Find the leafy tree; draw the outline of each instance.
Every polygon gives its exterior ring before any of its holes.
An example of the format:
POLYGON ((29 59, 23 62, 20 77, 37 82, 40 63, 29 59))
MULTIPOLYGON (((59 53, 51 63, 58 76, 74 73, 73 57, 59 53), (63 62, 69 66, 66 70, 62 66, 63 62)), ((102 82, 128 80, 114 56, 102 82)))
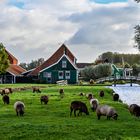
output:
POLYGON ((5 49, 2 43, 0 43, 0 74, 5 73, 7 68, 9 67, 9 61, 7 53, 6 54, 5 49))
POLYGON ((135 63, 140 64, 140 60, 139 62, 140 58, 140 54, 125 54, 115 53, 117 52, 113 53, 109 52, 109 53, 107 52, 106 54, 106 52, 102 54, 95 60, 95 64, 103 63, 107 60, 105 59, 109 60, 107 61, 114 64, 119 67, 124 67, 124 64, 127 63, 131 66, 135 63))
POLYGON ((27 70, 28 70, 28 67, 26 63, 20 63, 19 65, 23 68, 27 70))
POLYGON ((140 65, 136 64, 133 64, 132 66, 133 70, 133 74, 134 76, 138 76, 138 75, 140 72, 140 65))
POLYGON ((20 66, 27 70, 29 70, 35 68, 39 66, 44 62, 44 58, 40 58, 37 60, 33 60, 29 63, 20 63, 20 66))
POLYGON ((82 72, 82 74, 85 79, 86 80, 95 79, 93 80, 100 78, 110 76, 112 73, 112 69, 110 64, 109 63, 106 63, 102 64, 98 64, 100 65, 86 67, 82 72))
POLYGON ((127 63, 125 63, 124 68, 130 68, 130 65, 127 63))

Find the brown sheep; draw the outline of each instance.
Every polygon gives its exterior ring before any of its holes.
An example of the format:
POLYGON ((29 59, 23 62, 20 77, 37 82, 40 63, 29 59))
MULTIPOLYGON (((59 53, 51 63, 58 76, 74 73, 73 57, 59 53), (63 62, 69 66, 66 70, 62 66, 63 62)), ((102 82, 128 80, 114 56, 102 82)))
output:
POLYGON ((100 91, 99 95, 100 97, 104 97, 104 91, 102 91, 104 90, 100 91))
POLYGON ((72 115, 73 109, 74 111, 74 115, 76 118, 76 111, 79 110, 78 117, 81 113, 81 116, 83 111, 86 115, 90 115, 89 114, 86 104, 80 101, 73 101, 72 103, 71 101, 70 110, 70 117, 72 115))
POLYGON ((24 110, 25 106, 23 102, 19 101, 17 101, 16 103, 15 101, 14 108, 15 109, 17 116, 19 116, 17 115, 23 116, 24 112, 24 110))
POLYGON ((132 115, 137 116, 135 117, 140 117, 140 106, 136 104, 131 104, 129 107, 129 111, 131 114, 132 115))
POLYGON ((36 92, 37 93, 41 93, 41 91, 39 87, 33 87, 32 89, 34 94, 36 92))
POLYGON ((64 96, 64 89, 59 89, 60 97, 63 98, 64 96))
POLYGON ((115 94, 117 93, 113 94, 113 101, 118 101, 119 99, 119 94, 115 94))
POLYGON ((99 120, 101 116, 107 116, 107 120, 111 120, 109 119, 112 118, 116 120, 117 120, 118 115, 115 109, 107 105, 99 106, 101 105, 99 105, 96 110, 96 112, 98 119, 99 120))
POLYGON ((5 88, 4 90, 3 88, 1 95, 13 93, 12 89, 10 88, 5 88))
POLYGON ((47 104, 49 100, 48 96, 44 95, 42 96, 41 96, 40 100, 42 105, 42 102, 44 102, 44 104, 47 104))
POLYGON ((10 102, 9 96, 7 95, 3 95, 2 99, 4 103, 5 104, 9 104, 10 102))
POLYGON ((93 98, 93 97, 92 93, 87 93, 89 94, 86 94, 87 99, 89 99, 89 100, 93 98))

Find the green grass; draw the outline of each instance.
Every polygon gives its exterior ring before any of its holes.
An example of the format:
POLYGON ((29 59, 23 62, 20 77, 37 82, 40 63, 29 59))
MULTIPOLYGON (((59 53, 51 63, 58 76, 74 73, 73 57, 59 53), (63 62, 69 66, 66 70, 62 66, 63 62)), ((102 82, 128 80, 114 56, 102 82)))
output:
MULTIPOLYGON (((1 99, 0 102, 0 140, 8 139, 13 140, 17 140, 21 139, 28 140, 91 140, 89 139, 96 140, 140 140, 140 119, 130 115, 128 111, 127 106, 119 102, 112 102, 111 89, 107 89, 102 86, 68 86, 62 87, 64 86, 48 85, 38 85, 43 86, 42 93, 32 93, 31 89, 24 91, 17 91, 10 95, 10 105, 4 105, 1 99), (119 115, 118 119, 117 121, 113 120, 107 120, 106 117, 101 117, 101 120, 97 120, 96 114, 90 108, 89 102, 85 97, 81 97, 78 95, 80 92, 89 93, 93 93, 95 98, 97 98, 101 104, 107 104, 115 107, 119 115), (77 117, 73 117, 75 116, 69 117, 70 111, 69 107, 72 100, 80 100, 86 103, 88 107, 90 114, 89 116, 84 115, 77 117), (24 102, 26 107, 25 110, 25 115, 22 117, 17 117, 13 107, 14 101, 20 100, 24 102), (49 100, 48 105, 40 104, 40 95, 49 95, 49 100), (65 93, 65 97, 62 99, 60 99, 58 91, 60 88, 64 88, 65 93), (105 90, 105 97, 101 98, 98 94, 100 90, 105 90)), ((9 87, 15 88, 20 87, 28 87, 34 85, 24 84, 17 84, 15 85, 0 85, 0 88, 9 87)))

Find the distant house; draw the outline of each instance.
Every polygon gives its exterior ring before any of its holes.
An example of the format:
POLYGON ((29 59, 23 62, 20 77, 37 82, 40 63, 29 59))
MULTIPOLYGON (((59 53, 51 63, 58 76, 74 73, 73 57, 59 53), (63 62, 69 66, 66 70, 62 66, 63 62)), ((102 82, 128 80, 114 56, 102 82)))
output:
POLYGON ((67 80, 69 84, 73 84, 78 82, 78 70, 76 64, 76 58, 66 46, 65 44, 62 44, 58 50, 47 60, 41 65, 36 68, 27 75, 27 76, 31 76, 35 78, 36 76, 36 80, 38 80, 43 83, 55 83, 60 80, 67 80))
POLYGON ((0 75, 0 83, 16 83, 16 79, 18 76, 22 76, 22 73, 26 71, 26 70, 21 67, 18 65, 18 61, 17 58, 14 57, 11 53, 6 50, 5 50, 8 56, 8 57, 10 64, 6 71, 6 73, 2 75, 0 75))

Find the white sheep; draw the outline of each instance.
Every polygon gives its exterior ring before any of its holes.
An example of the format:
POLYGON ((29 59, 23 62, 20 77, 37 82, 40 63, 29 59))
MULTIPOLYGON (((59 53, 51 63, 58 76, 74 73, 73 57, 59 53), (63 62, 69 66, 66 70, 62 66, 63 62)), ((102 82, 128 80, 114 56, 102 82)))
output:
POLYGON ((99 120, 101 116, 107 116, 107 118, 109 121, 111 117, 116 120, 117 120, 118 115, 115 109, 110 106, 106 105, 100 106, 102 105, 98 105, 97 110, 96 108, 96 112, 98 119, 99 120))
POLYGON ((96 99, 92 98, 91 100, 90 98, 90 105, 92 110, 95 111, 99 104, 99 103, 98 99, 96 99))

